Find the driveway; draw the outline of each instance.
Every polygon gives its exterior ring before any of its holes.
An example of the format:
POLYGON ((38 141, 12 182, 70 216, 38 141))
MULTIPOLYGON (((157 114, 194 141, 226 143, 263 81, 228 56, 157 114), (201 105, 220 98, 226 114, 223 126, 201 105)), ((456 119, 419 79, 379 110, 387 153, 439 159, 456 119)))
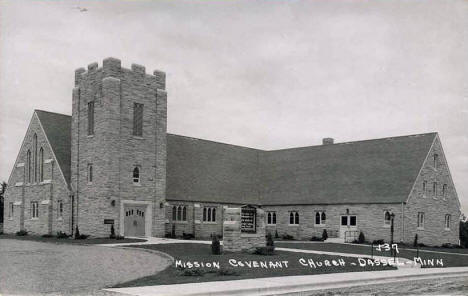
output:
POLYGON ((48 293, 55 293, 59 292, 84 294, 103 287, 108 287, 123 282, 154 274, 166 268, 171 262, 169 258, 142 250, 115 248, 100 246, 85 246, 43 243, 38 242, 4 239, 0 241, 0 293, 17 294, 48 293))

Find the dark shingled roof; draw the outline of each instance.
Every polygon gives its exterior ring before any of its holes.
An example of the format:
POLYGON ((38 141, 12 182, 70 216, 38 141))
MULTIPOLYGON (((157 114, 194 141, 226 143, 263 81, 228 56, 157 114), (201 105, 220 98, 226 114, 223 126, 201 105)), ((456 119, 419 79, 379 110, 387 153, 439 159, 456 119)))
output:
POLYGON ((264 151, 180 136, 168 134, 167 159, 167 199, 172 200, 203 201, 244 204, 248 203, 268 205, 309 204, 376 203, 400 203, 406 200, 434 140, 436 133, 425 134, 325 145, 270 151, 264 151))
POLYGON ((71 116, 39 110, 35 110, 36 113, 41 123, 48 140, 55 155, 59 166, 68 184, 70 184, 71 168, 71 116))

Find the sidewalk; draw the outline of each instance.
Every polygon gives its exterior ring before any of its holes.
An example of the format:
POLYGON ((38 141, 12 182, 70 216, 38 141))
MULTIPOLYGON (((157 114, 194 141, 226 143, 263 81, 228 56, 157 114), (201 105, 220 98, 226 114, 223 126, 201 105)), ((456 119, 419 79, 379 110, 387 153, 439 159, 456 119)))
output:
POLYGON ((280 277, 226 281, 208 282, 172 285, 145 286, 141 287, 118 288, 104 289, 110 291, 132 295, 144 296, 183 295, 199 296, 206 295, 274 295, 292 293, 300 294, 309 291, 313 291, 325 289, 387 283, 436 278, 440 278, 468 276, 468 267, 456 267, 452 268, 442 268, 420 269, 413 268, 388 271, 357 272, 299 276, 280 277))

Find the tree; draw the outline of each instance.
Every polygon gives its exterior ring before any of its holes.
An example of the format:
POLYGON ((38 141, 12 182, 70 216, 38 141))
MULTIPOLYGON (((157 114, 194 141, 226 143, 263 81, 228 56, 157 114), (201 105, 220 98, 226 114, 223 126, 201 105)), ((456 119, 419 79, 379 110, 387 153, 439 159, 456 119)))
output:
POLYGON ((4 219, 4 195, 6 191, 7 185, 7 184, 4 180, 1 184, 0 193, 0 223, 3 223, 4 219))
POLYGON ((468 221, 460 221, 460 225, 459 229, 460 233, 460 245, 465 248, 468 248, 468 221))

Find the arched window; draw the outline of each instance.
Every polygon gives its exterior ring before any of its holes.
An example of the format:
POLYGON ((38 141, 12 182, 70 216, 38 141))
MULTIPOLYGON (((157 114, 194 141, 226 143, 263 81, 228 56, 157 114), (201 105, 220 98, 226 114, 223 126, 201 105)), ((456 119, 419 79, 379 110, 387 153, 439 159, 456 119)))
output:
POLYGON ((442 188, 442 193, 443 199, 446 199, 447 195, 447 184, 444 184, 442 188))
POLYGON ((437 182, 433 182, 433 197, 436 198, 437 198, 437 182))
POLYGON ((38 177, 37 172, 37 152, 38 154, 37 147, 37 134, 34 134, 33 139, 33 151, 34 169, 34 182, 37 182, 38 177))
POLYGON ((418 216, 417 227, 421 229, 425 228, 424 227, 424 212, 418 212, 418 216))
POLYGON ((289 224, 294 224, 294 212, 290 212, 289 219, 289 224))
POLYGON ((208 208, 208 218, 207 216, 208 220, 206 221, 211 222, 211 208, 208 208))
POLYGON ((182 219, 183 221, 187 221, 187 213, 186 208, 187 207, 183 206, 182 215, 182 219))
POLYGON ((44 180, 44 152, 42 147, 41 146, 39 153, 39 182, 43 182, 44 180))
POLYGON ((299 216, 298 212, 295 212, 295 222, 294 220, 295 223, 293 224, 299 224, 299 216))
POLYGON ((134 168, 133 173, 133 183, 135 184, 139 184, 140 182, 140 170, 138 166, 134 168))
POLYGON ((32 170, 31 165, 31 152, 29 149, 27 152, 27 179, 28 183, 31 183, 31 168, 32 170))
POLYGON ((438 165, 438 154, 434 154, 433 159, 433 165, 434 169, 437 169, 438 165))
POLYGON ((272 224, 272 213, 270 212, 268 212, 267 217, 267 224, 272 224))
POLYGON ((181 221, 182 215, 182 208, 183 207, 179 206, 177 208, 177 220, 180 221, 181 221))
POLYGON ((276 224, 276 212, 273 212, 272 216, 273 220, 272 218, 272 224, 276 224))
POLYGON ((212 222, 215 222, 216 220, 216 208, 213 208, 212 211, 212 222))
POLYGON ((93 181, 93 164, 89 163, 88 166, 88 181, 87 179, 88 184, 91 184, 93 181))
POLYGON ((207 221, 207 208, 203 208, 203 221, 207 221))
POLYGON ((326 222, 326 216, 325 212, 322 212, 321 216, 322 224, 325 224, 326 222))
POLYGON ((315 224, 319 225, 321 221, 320 219, 321 217, 320 218, 320 214, 318 211, 315 216, 315 224))
POLYGON ((384 216, 384 225, 390 225, 391 223, 391 216, 389 212, 390 211, 385 211, 384 216))
POLYGON ((173 206, 172 211, 172 220, 175 221, 176 219, 176 213, 177 209, 176 211, 176 206, 173 206))

